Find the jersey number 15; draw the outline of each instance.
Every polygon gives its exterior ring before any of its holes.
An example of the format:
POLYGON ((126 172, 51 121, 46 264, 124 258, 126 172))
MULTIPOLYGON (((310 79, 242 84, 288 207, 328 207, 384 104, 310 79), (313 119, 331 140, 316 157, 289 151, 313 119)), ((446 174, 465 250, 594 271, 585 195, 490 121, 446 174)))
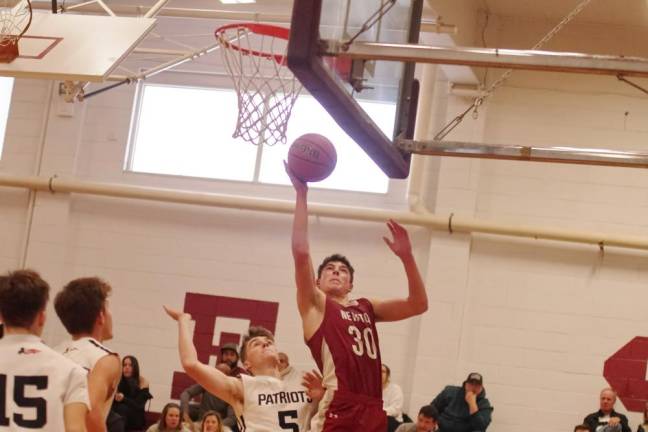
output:
MULTIPOLYGON (((25 428, 32 429, 39 429, 45 427, 47 420, 46 399, 38 397, 28 397, 25 395, 27 386, 32 386, 39 390, 45 390, 48 386, 48 376, 15 376, 12 397, 15 404, 21 408, 33 409, 35 412, 35 416, 28 416, 18 413, 13 413, 12 418, 15 425, 25 428)), ((0 373, 0 426, 10 426, 10 420, 7 411, 7 401, 10 397, 7 393, 7 375, 0 373)))

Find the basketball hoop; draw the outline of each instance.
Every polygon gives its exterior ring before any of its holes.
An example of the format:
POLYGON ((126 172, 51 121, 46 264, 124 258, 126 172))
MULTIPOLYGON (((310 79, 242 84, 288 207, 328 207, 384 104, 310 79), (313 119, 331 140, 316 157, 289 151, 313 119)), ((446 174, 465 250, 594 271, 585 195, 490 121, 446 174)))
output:
POLYGON ((30 0, 21 0, 11 8, 9 5, 11 1, 4 0, 0 2, 0 63, 10 63, 19 55, 18 42, 28 29, 31 23, 32 17, 32 8, 30 0))
POLYGON ((238 95, 238 118, 233 137, 240 137, 246 141, 256 144, 264 143, 271 145, 286 142, 287 125, 295 102, 302 86, 288 68, 286 54, 289 29, 272 25, 253 23, 236 23, 220 27, 214 33, 220 45, 223 59, 238 95))

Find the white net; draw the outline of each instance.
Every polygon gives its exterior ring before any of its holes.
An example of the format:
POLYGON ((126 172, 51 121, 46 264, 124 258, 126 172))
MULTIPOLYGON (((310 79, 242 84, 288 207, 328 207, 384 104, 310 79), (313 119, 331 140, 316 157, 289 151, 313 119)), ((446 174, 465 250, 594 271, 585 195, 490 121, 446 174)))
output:
POLYGON ((29 0, 11 1, 0 0, 0 46, 15 45, 17 41, 26 31, 31 23, 32 13, 31 4, 29 0))
POLYGON ((238 98, 238 118, 233 137, 240 137, 249 143, 273 145, 277 143, 286 143, 286 132, 292 109, 302 86, 286 65, 287 40, 280 36, 275 35, 273 29, 287 33, 285 29, 264 25, 240 25, 238 26, 227 26, 217 30, 216 35, 221 47, 222 58, 234 83, 238 98), (267 32, 272 34, 262 34, 257 31, 267 32))

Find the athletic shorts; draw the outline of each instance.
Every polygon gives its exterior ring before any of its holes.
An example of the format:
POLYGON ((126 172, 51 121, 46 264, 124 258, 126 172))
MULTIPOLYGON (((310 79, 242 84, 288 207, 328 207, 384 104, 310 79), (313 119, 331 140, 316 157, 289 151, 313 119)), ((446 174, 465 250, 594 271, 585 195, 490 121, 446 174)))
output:
POLYGON ((385 432, 387 429, 387 417, 383 408, 383 404, 382 400, 352 393, 336 390, 333 398, 325 414, 325 420, 322 432, 349 432, 353 431, 372 432, 385 432))

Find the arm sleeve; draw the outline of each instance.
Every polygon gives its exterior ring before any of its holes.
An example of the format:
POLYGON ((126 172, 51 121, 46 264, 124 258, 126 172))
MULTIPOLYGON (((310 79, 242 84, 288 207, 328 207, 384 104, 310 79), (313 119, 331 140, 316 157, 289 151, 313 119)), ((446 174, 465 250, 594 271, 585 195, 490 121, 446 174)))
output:
POLYGON ((486 431, 487 428, 491 421, 491 414, 493 409, 487 399, 479 402, 479 409, 477 412, 470 416, 470 422, 472 430, 479 431, 486 431))
POLYGON ((448 404, 448 396, 447 392, 448 388, 447 386, 444 390, 439 393, 430 404, 434 406, 440 414, 444 411, 448 404))
POLYGON ((124 398, 123 402, 129 406, 143 411, 148 400, 153 398, 149 391, 149 387, 138 389, 136 394, 133 398, 127 397, 124 398))
POLYGON ((398 417, 402 414, 403 406, 403 394, 402 389, 397 384, 392 384, 388 387, 388 391, 385 392, 384 399, 384 409, 387 415, 394 417, 398 417))
POLYGON ((79 366, 75 366, 70 371, 68 385, 64 397, 64 403, 65 405, 73 403, 83 403, 87 406, 90 407, 87 380, 87 372, 79 366))
POLYGON ((622 432, 632 432, 631 427, 630 429, 629 422, 627 416, 623 415, 621 417, 621 422, 622 432))
POLYGON ((198 384, 194 384, 183 391, 180 396, 181 414, 187 412, 188 408, 189 400, 194 397, 205 392, 204 388, 198 384))

